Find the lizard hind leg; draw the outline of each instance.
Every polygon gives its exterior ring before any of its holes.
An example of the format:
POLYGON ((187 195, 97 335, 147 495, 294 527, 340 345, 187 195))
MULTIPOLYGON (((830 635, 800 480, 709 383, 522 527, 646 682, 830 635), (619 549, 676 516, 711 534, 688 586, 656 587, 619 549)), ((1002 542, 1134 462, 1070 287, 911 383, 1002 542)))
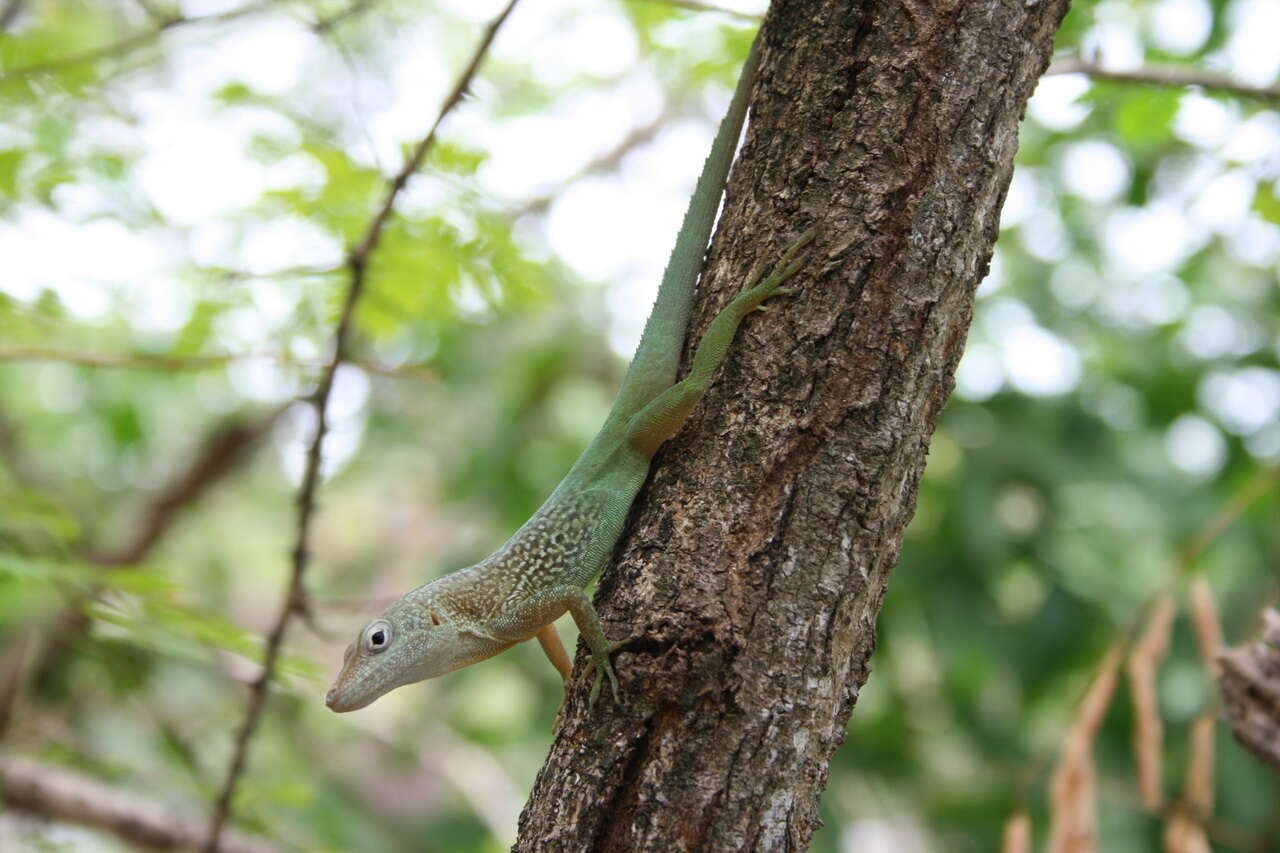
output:
POLYGON ((726 355, 742 319, 753 311, 760 310, 766 299, 791 292, 781 286, 808 260, 808 254, 802 251, 814 239, 815 233, 811 228, 791 245, 762 281, 758 271, 750 277, 741 292, 715 317, 696 348, 688 376, 665 390, 632 417, 626 426, 626 436, 633 447, 649 456, 653 455, 661 444, 677 432, 710 383, 714 372, 726 355))
POLYGON ((816 233, 815 229, 809 229, 787 248, 782 256, 762 282, 758 273, 753 275, 735 301, 748 305, 747 311, 764 310, 764 302, 774 296, 790 294, 791 290, 781 286, 807 262, 809 252, 801 252, 814 238, 816 233))
POLYGON ((568 682, 571 676, 572 664, 554 623, 549 623, 538 630, 535 635, 541 648, 551 663, 561 675, 563 681, 568 682))

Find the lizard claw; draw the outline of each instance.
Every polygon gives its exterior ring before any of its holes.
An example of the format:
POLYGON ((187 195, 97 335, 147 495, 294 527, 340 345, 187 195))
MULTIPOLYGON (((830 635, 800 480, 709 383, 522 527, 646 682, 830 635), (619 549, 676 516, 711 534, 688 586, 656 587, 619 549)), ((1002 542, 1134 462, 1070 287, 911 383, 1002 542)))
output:
POLYGON ((594 672, 593 684, 589 695, 588 708, 593 708, 598 697, 603 680, 607 675, 614 701, 618 705, 622 704, 619 685, 616 674, 610 659, 610 655, 624 644, 620 641, 609 644, 601 653, 594 653, 586 668, 587 673, 594 672))
MULTIPOLYGON (((811 252, 805 251, 789 262, 782 272, 780 280, 785 280, 793 275, 808 262, 811 252)), ((782 293, 785 289, 780 289, 774 292, 782 293)))
POLYGON ((792 293, 795 289, 781 286, 808 262, 811 252, 803 249, 813 240, 816 232, 811 228, 788 248, 766 277, 761 282, 759 274, 752 274, 740 297, 750 306, 749 311, 759 311, 766 310, 763 304, 767 299, 792 293))

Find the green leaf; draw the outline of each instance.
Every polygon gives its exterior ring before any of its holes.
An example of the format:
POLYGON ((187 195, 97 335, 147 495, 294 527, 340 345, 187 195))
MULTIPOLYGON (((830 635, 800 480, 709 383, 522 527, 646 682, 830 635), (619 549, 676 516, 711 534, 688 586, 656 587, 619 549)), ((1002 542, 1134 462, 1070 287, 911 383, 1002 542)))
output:
POLYGON ((179 333, 170 350, 173 356, 189 356, 199 354, 213 337, 214 323, 226 308, 225 304, 218 302, 202 301, 197 304, 179 333))
POLYGON ((1173 121, 1178 111, 1181 96, 1178 90, 1159 88, 1135 88, 1127 90, 1115 115, 1115 129, 1124 142, 1139 148, 1153 147, 1166 142, 1171 138, 1173 121))
POLYGON ((111 181, 118 181, 125 177, 128 168, 125 160, 117 154, 106 152, 94 152, 89 159, 88 166, 95 173, 111 181))
POLYGON ((51 583, 69 580, 83 580, 83 572, 74 564, 4 551, 0 551, 0 576, 5 576, 19 581, 30 582, 51 583))
POLYGON ((54 190, 63 184, 68 183, 74 180, 74 176, 68 164, 55 162, 38 171, 35 175, 32 190, 34 195, 47 205, 53 205, 52 195, 54 190))
POLYGON ((1259 182, 1251 208, 1258 213, 1267 221, 1276 224, 1280 224, 1280 197, 1277 196, 1275 183, 1259 182))
POLYGON ((437 142, 431 152, 425 172, 447 172, 464 175, 473 175, 486 158, 486 153, 451 142, 437 142))
POLYGON ((0 196, 11 198, 16 197, 17 183, 17 174, 24 157, 24 152, 14 149, 0 151, 0 196))
POLYGON ((128 402, 118 401, 109 406, 106 412, 108 426, 114 441, 121 445, 127 446, 139 443, 143 438, 143 432, 142 419, 136 406, 128 402))
POLYGON ((243 82, 236 81, 227 84, 215 92, 212 97, 217 102, 226 106, 240 105, 257 101, 259 97, 243 82))
POLYGON ((326 171, 326 181, 318 193, 293 189, 270 192, 265 196, 291 212, 307 218, 340 235, 347 244, 354 243, 362 237, 375 206, 384 190, 385 182, 383 176, 374 168, 356 163, 345 152, 323 145, 313 143, 302 146, 302 151, 316 159, 326 171))
POLYGON ((366 297, 359 310, 358 321, 365 334, 375 338, 392 334, 409 317, 439 322, 453 315, 452 292, 474 259, 474 247, 464 244, 455 230, 442 220, 430 218, 413 220, 397 219, 388 225, 378 249, 372 258, 366 297))

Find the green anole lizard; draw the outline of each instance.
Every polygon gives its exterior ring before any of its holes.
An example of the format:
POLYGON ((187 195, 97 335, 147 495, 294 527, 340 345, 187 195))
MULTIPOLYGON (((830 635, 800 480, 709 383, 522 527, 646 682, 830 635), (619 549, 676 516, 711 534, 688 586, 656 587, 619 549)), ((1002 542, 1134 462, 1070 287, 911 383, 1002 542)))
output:
POLYGON ((607 641, 585 587, 596 577, 620 536, 633 499, 643 484, 655 450, 681 427, 726 354, 741 320, 770 297, 788 292, 781 286, 806 260, 801 251, 813 236, 810 231, 793 244, 767 276, 754 275, 741 292, 716 316, 697 347, 688 376, 675 381, 695 287, 746 111, 758 61, 758 37, 750 52, 695 189, 634 358, 603 427, 540 509, 497 551, 479 563, 444 576, 406 594, 365 627, 347 649, 342 669, 326 696, 326 705, 339 713, 363 708, 393 688, 431 678, 488 658, 534 636, 567 682, 572 666, 552 622, 568 610, 593 655, 587 669, 595 674, 589 701, 593 703, 606 676, 615 701, 620 701, 618 683, 609 655, 620 645, 607 641))

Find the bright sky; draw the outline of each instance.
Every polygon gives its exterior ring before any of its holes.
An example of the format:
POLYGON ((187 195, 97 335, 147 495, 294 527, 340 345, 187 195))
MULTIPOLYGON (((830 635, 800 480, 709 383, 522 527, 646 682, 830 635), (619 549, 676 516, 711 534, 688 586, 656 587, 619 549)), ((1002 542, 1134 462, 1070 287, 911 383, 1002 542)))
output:
MULTIPOLYGON (((260 274, 299 265, 326 266, 340 261, 341 245, 305 220, 287 218, 242 232, 234 220, 265 189, 321 181, 320 165, 301 153, 269 169, 246 154, 248 140, 265 131, 288 137, 293 128, 267 110, 210 111, 210 94, 232 81, 295 99, 303 109, 342 114, 355 129, 354 155, 387 171, 397 166, 402 146, 420 135, 457 71, 459 47, 428 27, 382 29, 391 57, 383 67, 352 66, 294 19, 260 14, 217 29, 190 27, 172 31, 174 65, 161 80, 137 74, 115 85, 141 121, 136 127, 102 118, 86 129, 93 139, 142 152, 136 183, 146 200, 185 232, 133 230, 99 214, 113 210, 111 188, 89 180, 58 189, 56 212, 27 207, 0 223, 0 252, 8 269, 0 288, 23 301, 53 289, 75 315, 91 320, 119 304, 131 306, 139 324, 160 336, 181 326, 194 306, 175 274, 191 258, 260 274)), ((1270 269, 1280 262, 1280 230, 1249 211, 1257 180, 1280 177, 1280 117, 1273 111, 1244 119, 1231 104, 1191 93, 1183 98, 1176 132, 1200 153, 1155 177, 1153 202, 1141 208, 1119 206, 1097 223, 1105 270, 1080 269, 1064 262, 1048 286, 1067 305, 1100 310, 1116 324, 1142 327, 1191 317, 1185 346, 1194 357, 1216 357, 1257 332, 1219 308, 1194 308, 1173 271, 1214 233, 1222 234, 1240 261, 1270 269)), ((499 58, 526 63, 546 83, 557 84, 585 74, 622 77, 617 87, 576 92, 539 113, 495 124, 486 107, 498 94, 482 77, 472 100, 452 116, 445 133, 489 151, 480 190, 510 207, 551 189, 661 112, 665 94, 618 8, 593 0, 542 0, 520 5, 494 45, 499 58)), ((728 92, 707 92, 708 118, 674 123, 625 159, 617 172, 572 182, 534 226, 534 234, 583 277, 608 284, 612 345, 626 357, 636 343, 687 199, 713 133, 712 115, 727 102, 728 92)), ((958 374, 958 394, 979 401, 1007 386, 1031 395, 1063 394, 1085 381, 1085 358, 1070 342, 1038 324, 1027 307, 1001 293, 1000 249, 982 291, 985 305, 958 374)), ((1048 165, 1016 171, 1003 215, 1003 228, 1017 226, 1030 253, 1055 264, 1068 257, 1066 230, 1055 207, 1051 178, 1086 202, 1112 206, 1124 195, 1133 171, 1124 152, 1105 140, 1067 144, 1048 165)), ((1253 368, 1217 377, 1202 390, 1201 404, 1219 423, 1189 415, 1169 431, 1169 457, 1192 475, 1213 472, 1222 459, 1220 427, 1249 437, 1261 455, 1280 454, 1280 382, 1274 372, 1253 368)), ((1166 0, 1143 8, 1124 2, 1103 2, 1085 44, 1102 64, 1124 69, 1142 63, 1140 34, 1174 55, 1194 52, 1209 34, 1208 0, 1166 0)), ((1236 35, 1208 63, 1248 82, 1267 85, 1280 73, 1280 1, 1247 0, 1232 5, 1236 35)), ((264 278, 252 286, 252 306, 229 316, 218 330, 230 350, 261 352, 269 335, 287 325, 296 286, 264 278)), ((1089 106, 1077 102, 1087 80, 1069 75, 1045 78, 1029 106, 1030 121, 1065 130, 1084 120, 1089 106)), ((340 383, 338 399, 356 401, 339 413, 334 456, 354 451, 367 381, 352 376, 340 383)), ((269 400, 297 392, 269 363, 250 361, 231 377, 241 392, 269 400)), ((673 45, 695 48, 716 17, 692 16, 663 34, 673 45)), ((453 13, 480 22, 497 13, 501 0, 448 0, 453 13)), ((437 205, 441 188, 419 179, 405 196, 407 205, 437 205)), ((243 0, 185 0, 182 11, 193 16, 234 8, 243 0)), ((0 146, 23 142, 0 126, 0 146)), ((723 4, 758 12, 764 1, 723 4)))

